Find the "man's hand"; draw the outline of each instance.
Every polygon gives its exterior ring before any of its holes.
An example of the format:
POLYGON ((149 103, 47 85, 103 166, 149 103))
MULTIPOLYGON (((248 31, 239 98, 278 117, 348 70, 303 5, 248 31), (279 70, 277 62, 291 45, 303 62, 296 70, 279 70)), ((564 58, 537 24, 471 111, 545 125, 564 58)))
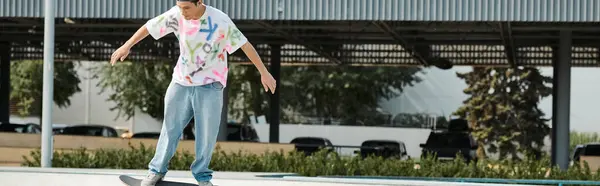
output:
POLYGON ((120 48, 113 52, 113 54, 111 56, 111 65, 114 65, 117 61, 118 60, 123 61, 128 55, 130 51, 130 48, 126 46, 121 46, 120 48))
POLYGON ((259 56, 252 44, 248 42, 241 46, 242 50, 256 67, 260 73, 261 75, 261 81, 266 93, 270 90, 273 95, 275 93, 276 85, 276 81, 268 71, 262 62, 262 61, 259 56))
POLYGON ((274 94, 276 87, 276 81, 268 71, 263 72, 265 73, 261 73, 261 81, 263 86, 265 90, 265 92, 268 92, 270 89, 271 91, 271 93, 274 94))
POLYGON ((147 31, 146 26, 141 26, 131 38, 123 45, 115 51, 113 53, 111 56, 111 65, 114 65, 117 61, 118 60, 123 61, 129 54, 132 47, 141 40, 148 36, 149 34, 148 29, 147 31))

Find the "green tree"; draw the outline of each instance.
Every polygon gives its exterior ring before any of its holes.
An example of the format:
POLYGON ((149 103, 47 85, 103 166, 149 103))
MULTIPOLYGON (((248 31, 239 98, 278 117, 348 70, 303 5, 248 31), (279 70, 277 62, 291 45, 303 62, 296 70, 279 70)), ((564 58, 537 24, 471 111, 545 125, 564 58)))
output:
POLYGON ((381 125, 382 120, 377 110, 379 102, 383 99, 389 99, 398 96, 407 86, 411 86, 421 80, 415 75, 422 70, 418 68, 367 67, 359 66, 317 66, 299 67, 291 66, 282 68, 282 84, 281 88, 282 102, 287 108, 303 115, 307 115, 328 118, 338 118, 342 120, 343 124, 352 125, 381 125))
POLYGON ((174 64, 164 62, 154 63, 146 63, 140 62, 136 63, 128 62, 119 62, 113 66, 107 64, 91 68, 95 78, 100 79, 98 85, 101 89, 100 94, 110 90, 110 94, 107 100, 117 104, 109 110, 118 110, 117 117, 124 117, 128 119, 134 116, 136 108, 156 119, 162 119, 164 114, 164 95, 171 80, 174 64))
POLYGON ((477 139, 480 147, 478 154, 481 158, 485 157, 484 145, 489 145, 488 152, 493 153, 499 153, 501 159, 509 156, 519 160, 518 153, 530 153, 541 154, 541 149, 543 145, 543 140, 549 133, 550 129, 544 114, 538 107, 539 101, 544 97, 551 95, 552 89, 547 85, 552 82, 550 77, 543 76, 538 69, 528 67, 516 69, 510 68, 494 68, 488 67, 484 68, 476 67, 472 72, 464 73, 457 73, 458 77, 465 80, 468 86, 463 92, 471 96, 464 101, 464 105, 454 113, 468 120, 474 135, 477 139))
MULTIPOLYGON (((41 102, 43 90, 43 61, 39 60, 33 61, 28 60, 24 61, 15 61, 11 62, 11 74, 10 72, 11 85, 10 100, 17 102, 19 115, 23 116, 27 116, 31 114, 41 107, 41 102)), ((53 98, 54 102, 58 107, 63 108, 70 105, 70 97, 74 94, 81 91, 79 86, 80 80, 75 67, 76 62, 55 62, 54 67, 54 91, 53 98)))

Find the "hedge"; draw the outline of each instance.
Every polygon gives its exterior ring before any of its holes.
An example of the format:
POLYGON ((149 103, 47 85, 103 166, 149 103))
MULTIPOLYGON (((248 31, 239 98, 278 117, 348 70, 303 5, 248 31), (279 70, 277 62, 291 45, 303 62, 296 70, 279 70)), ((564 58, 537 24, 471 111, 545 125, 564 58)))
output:
MULTIPOLYGON (((310 156, 304 156, 303 153, 293 152, 287 154, 282 152, 266 152, 261 155, 248 154, 240 152, 234 153, 226 153, 217 146, 209 168, 218 171, 255 172, 282 172, 295 173, 305 176, 398 176, 421 177, 448 177, 481 178, 530 179, 591 180, 600 180, 600 176, 595 171, 591 171, 587 165, 581 166, 576 164, 565 171, 561 171, 556 167, 549 167, 551 161, 547 157, 540 160, 529 158, 519 161, 508 160, 496 161, 488 160, 466 163, 460 158, 447 162, 441 162, 431 158, 421 159, 417 162, 413 160, 385 159, 380 157, 369 157, 364 159, 360 157, 342 157, 322 151, 310 156)), ((147 165, 154 153, 154 149, 141 144, 138 148, 130 145, 129 149, 102 149, 91 151, 84 148, 66 152, 54 152, 52 163, 53 167, 76 168, 138 169, 147 169, 147 165)), ((188 170, 194 159, 194 154, 186 152, 177 152, 169 164, 169 170, 188 170)), ((29 157, 23 155, 24 161, 23 166, 39 167, 41 154, 39 149, 30 152, 29 157)))

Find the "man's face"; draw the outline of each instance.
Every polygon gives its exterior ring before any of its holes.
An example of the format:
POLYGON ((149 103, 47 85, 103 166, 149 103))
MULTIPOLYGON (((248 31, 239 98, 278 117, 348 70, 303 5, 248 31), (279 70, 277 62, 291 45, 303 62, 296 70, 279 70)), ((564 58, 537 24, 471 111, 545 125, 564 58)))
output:
POLYGON ((177 5, 181 10, 181 12, 183 16, 186 20, 195 19, 199 19, 201 7, 203 3, 202 0, 201 0, 197 2, 199 3, 195 3, 184 1, 177 1, 177 5))

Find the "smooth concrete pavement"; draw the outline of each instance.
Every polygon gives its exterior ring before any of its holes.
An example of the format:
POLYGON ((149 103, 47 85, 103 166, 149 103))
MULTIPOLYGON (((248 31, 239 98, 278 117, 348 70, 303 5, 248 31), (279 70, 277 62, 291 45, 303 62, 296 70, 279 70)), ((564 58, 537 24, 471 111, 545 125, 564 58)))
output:
MULTIPOLYGON (((5 186, 114 186, 124 185, 119 179, 119 175, 128 175, 137 178, 142 178, 146 172, 145 170, 126 170, 104 169, 78 169, 56 168, 8 167, 0 167, 0 185, 5 186)), ((355 179, 321 178, 294 176, 293 174, 277 173, 251 173, 229 172, 215 172, 213 183, 219 186, 355 186, 359 185, 372 186, 478 186, 494 186, 502 184, 457 183, 451 182, 442 182, 403 180, 383 180, 355 179), (281 175, 283 176, 265 177, 260 177, 270 175, 281 175)), ((164 180, 194 184, 195 181, 189 171, 170 171, 164 180)))

